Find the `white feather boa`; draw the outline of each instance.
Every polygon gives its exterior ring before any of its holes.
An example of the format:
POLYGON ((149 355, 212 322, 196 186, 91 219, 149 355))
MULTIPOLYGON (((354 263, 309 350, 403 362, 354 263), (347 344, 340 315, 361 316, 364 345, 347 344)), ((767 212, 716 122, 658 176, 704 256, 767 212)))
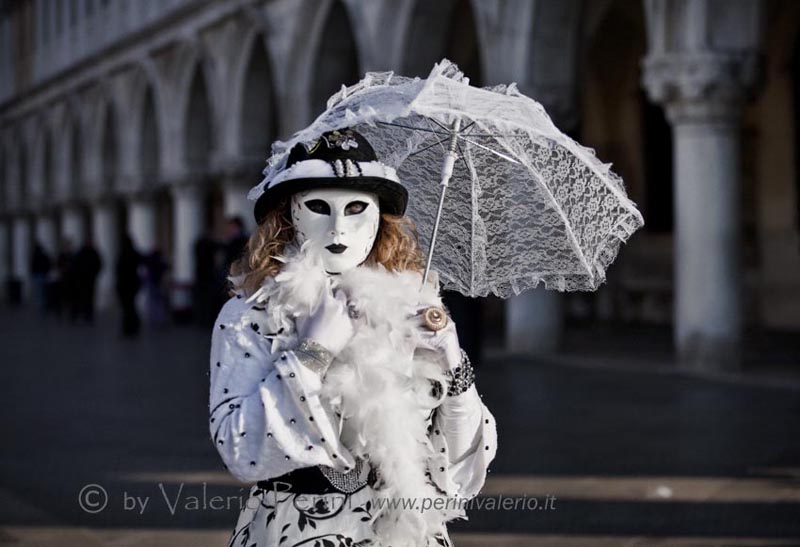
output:
POLYGON ((419 343, 419 319, 413 316, 420 308, 441 303, 436 282, 429 282, 421 291, 421 275, 415 272, 389 272, 382 267, 362 266, 336 276, 326 275, 317 256, 305 247, 299 250, 290 246, 280 260, 285 263, 280 273, 267 281, 251 299, 270 300, 270 312, 275 326, 290 326, 288 344, 296 339, 292 317, 313 312, 325 290, 342 289, 360 313, 354 337, 333 362, 324 380, 321 394, 341 416, 341 439, 354 455, 367 459, 378 468, 382 482, 377 494, 383 499, 378 503, 372 525, 382 544, 394 547, 418 547, 443 530, 445 521, 466 517, 463 507, 449 505, 440 491, 427 481, 426 467, 433 450, 427 434, 426 416, 443 401, 431 396, 431 380, 438 380, 446 387, 446 378, 440 364, 414 353, 419 343))

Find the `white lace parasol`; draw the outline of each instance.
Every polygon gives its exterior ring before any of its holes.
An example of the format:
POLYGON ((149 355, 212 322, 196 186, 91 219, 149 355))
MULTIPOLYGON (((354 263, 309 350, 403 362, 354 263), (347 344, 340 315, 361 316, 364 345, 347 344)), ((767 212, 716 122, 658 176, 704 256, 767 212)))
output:
POLYGON ((349 126, 365 136, 383 162, 395 168, 410 194, 407 215, 417 224, 422 247, 430 251, 433 232, 437 233, 430 266, 437 271, 443 286, 469 296, 511 296, 543 282, 547 288, 563 291, 594 290, 605 281, 607 267, 614 261, 620 245, 645 223, 635 204, 627 197, 622 180, 588 148, 582 146, 556 128, 540 104, 519 92, 515 85, 474 88, 452 62, 444 60, 436 65, 427 79, 407 78, 388 72, 367 73, 364 79, 329 98, 326 110, 313 123, 288 140, 274 143, 263 181, 249 192, 248 199, 257 200, 267 182, 283 168, 291 148, 299 142, 313 142, 324 132, 349 126), (455 160, 445 196, 442 186, 443 164, 448 156, 455 160))

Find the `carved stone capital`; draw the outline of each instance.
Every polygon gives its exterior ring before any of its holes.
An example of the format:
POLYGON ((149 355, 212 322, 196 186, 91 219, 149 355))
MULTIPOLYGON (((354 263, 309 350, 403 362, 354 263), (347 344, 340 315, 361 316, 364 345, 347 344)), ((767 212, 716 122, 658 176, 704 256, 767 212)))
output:
POLYGON ((757 53, 680 52, 671 54, 649 55, 644 59, 642 82, 650 98, 666 107, 668 116, 673 123, 710 122, 736 122, 740 115, 742 105, 753 91, 759 79, 761 62, 757 53))

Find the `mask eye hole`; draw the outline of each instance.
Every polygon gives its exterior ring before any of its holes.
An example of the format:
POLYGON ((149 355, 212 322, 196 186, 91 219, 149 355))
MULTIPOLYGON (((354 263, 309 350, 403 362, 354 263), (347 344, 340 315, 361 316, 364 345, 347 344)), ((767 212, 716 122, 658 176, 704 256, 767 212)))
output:
POLYGON ((345 208, 345 215, 355 215, 361 213, 368 208, 368 203, 361 201, 353 201, 348 204, 345 208))
POLYGON ((331 211, 329 204, 323 200, 317 199, 313 199, 303 202, 306 208, 315 213, 323 215, 330 215, 331 211))

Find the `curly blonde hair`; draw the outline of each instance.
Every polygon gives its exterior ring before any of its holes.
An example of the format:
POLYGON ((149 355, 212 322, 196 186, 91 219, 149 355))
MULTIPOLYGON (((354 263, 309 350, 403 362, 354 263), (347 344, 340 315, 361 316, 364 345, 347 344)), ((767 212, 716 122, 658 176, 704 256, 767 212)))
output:
MULTIPOLYGON (((289 214, 290 197, 281 200, 273 209, 269 211, 250 237, 242 256, 232 263, 229 274, 233 276, 245 275, 238 287, 229 286, 229 295, 234 296, 234 289, 242 289, 248 295, 253 294, 262 284, 265 278, 279 274, 282 264, 273 257, 282 255, 285 247, 294 240, 295 234, 289 214)), ((381 213, 377 237, 370 253, 364 263, 368 265, 382 264, 389 271, 413 270, 421 273, 424 269, 425 259, 419 248, 417 231, 413 221, 404 216, 381 213)))

